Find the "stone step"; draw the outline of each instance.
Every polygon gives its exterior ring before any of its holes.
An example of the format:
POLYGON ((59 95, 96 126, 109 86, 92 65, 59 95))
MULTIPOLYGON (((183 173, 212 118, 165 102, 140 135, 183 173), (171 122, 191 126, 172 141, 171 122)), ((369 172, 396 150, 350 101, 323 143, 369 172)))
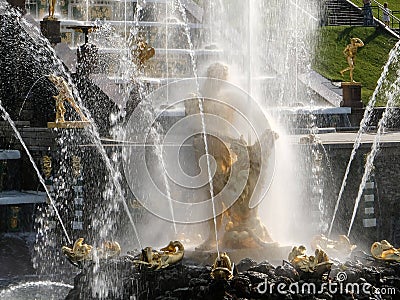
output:
POLYGON ((325 0, 325 24, 332 26, 344 25, 357 26, 363 26, 364 22, 364 18, 362 14, 362 11, 353 6, 345 0, 325 0))

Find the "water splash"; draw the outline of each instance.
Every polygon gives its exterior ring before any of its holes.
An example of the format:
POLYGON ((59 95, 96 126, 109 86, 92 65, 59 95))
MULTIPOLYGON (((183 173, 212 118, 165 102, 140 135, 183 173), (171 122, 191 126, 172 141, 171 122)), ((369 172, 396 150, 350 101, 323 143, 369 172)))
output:
POLYGON ((68 292, 73 286, 69 284, 47 280, 43 281, 36 281, 26 282, 19 284, 10 286, 0 292, 0 298, 4 300, 15 300, 38 299, 64 299, 68 292))
POLYGON ((400 86, 400 80, 398 76, 394 83, 385 91, 385 95, 387 100, 386 106, 382 116, 378 124, 378 128, 372 145, 371 150, 366 159, 365 168, 359 188, 357 196, 355 202, 351 219, 348 231, 347 236, 349 236, 351 232, 361 198, 367 181, 374 166, 374 160, 379 149, 381 136, 384 134, 386 125, 391 116, 390 108, 394 105, 399 98, 400 86))
MULTIPOLYGON (((51 46, 48 40, 42 36, 38 28, 32 26, 28 21, 21 17, 18 17, 18 22, 22 28, 24 28, 35 41, 40 41, 43 46, 42 51, 47 53, 52 61, 55 68, 59 70, 67 80, 68 85, 72 87, 72 91, 77 103, 91 124, 90 126, 86 127, 84 131, 93 143, 101 156, 109 173, 113 175, 118 174, 118 173, 113 166, 101 142, 99 132, 89 111, 83 104, 81 97, 80 97, 69 73, 65 68, 63 64, 57 56, 54 49, 51 46)), ((110 176, 111 181, 115 187, 117 195, 122 204, 131 224, 135 234, 135 236, 140 247, 141 247, 141 241, 137 231, 136 226, 125 199, 122 188, 117 176, 110 176)))
POLYGON ((218 257, 219 257, 219 242, 216 217, 217 217, 215 205, 213 182, 213 177, 209 152, 209 147, 208 145, 206 124, 204 114, 204 99, 201 97, 199 84, 198 79, 197 65, 195 56, 194 47, 191 38, 188 19, 186 15, 186 12, 181 0, 178 0, 178 7, 184 22, 184 27, 187 40, 189 47, 189 52, 191 60, 193 73, 196 81, 196 95, 198 98, 198 104, 203 134, 202 133, 204 145, 207 165, 207 169, 209 185, 209 190, 211 198, 212 203, 213 215, 214 229, 215 233, 216 249, 218 257))
POLYGON ((69 244, 73 244, 68 233, 65 227, 58 210, 53 199, 39 170, 35 162, 19 132, 15 124, 11 118, 8 113, 2 105, 1 100, 0 101, 0 110, 1 110, 3 114, 3 118, 8 121, 14 132, 20 142, 26 153, 34 169, 41 184, 44 189, 57 217, 59 222, 62 227, 65 236, 69 244))

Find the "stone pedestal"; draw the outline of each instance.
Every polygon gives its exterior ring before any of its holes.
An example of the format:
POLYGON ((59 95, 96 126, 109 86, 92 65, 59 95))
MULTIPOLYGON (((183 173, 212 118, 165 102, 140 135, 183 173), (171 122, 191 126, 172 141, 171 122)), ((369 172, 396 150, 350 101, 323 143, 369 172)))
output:
POLYGON ((48 122, 48 128, 84 128, 90 125, 90 122, 88 121, 65 121, 63 122, 48 122))
POLYGON ((55 19, 45 19, 40 22, 40 26, 42 34, 49 40, 51 44, 57 44, 61 42, 60 21, 59 21, 55 19))
POLYGON ((341 87, 342 85, 343 93, 343 99, 341 103, 342 107, 361 108, 363 107, 363 104, 361 100, 361 83, 357 82, 342 82, 341 87))

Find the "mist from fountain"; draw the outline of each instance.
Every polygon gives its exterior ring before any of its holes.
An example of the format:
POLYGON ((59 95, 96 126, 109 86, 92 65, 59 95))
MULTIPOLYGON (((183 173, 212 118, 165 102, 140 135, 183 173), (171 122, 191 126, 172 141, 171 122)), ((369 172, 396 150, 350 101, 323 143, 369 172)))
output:
MULTIPOLYGON (((306 238, 315 233, 315 228, 307 228, 309 222, 304 219, 305 215, 309 214, 307 207, 303 213, 304 205, 310 197, 304 189, 309 176, 303 167, 304 155, 294 149, 290 138, 286 138, 287 126, 284 122, 279 109, 301 103, 308 106, 314 106, 314 101, 307 89, 299 80, 299 74, 307 74, 311 69, 311 60, 317 39, 315 35, 318 24, 317 20, 319 13, 314 1, 264 1, 214 1, 212 5, 212 14, 205 16, 213 19, 207 23, 212 23, 209 43, 218 45, 224 54, 222 61, 229 66, 230 75, 229 80, 243 88, 261 105, 267 115, 273 129, 279 133, 280 137, 276 142, 275 176, 270 189, 264 200, 260 205, 259 213, 274 238, 283 243, 304 238, 299 236, 293 237, 293 229, 301 223, 303 228, 301 233, 306 238)), ((311 118, 309 125, 311 129, 316 127, 311 118)), ((252 136, 250 140, 255 141, 256 137, 252 136)))
MULTIPOLYGON (((297 17, 299 8, 313 13, 312 1, 296 1, 296 6, 290 1, 284 4, 289 8, 285 10, 285 18, 278 8, 283 4, 278 0, 268 7, 261 1, 250 1, 246 3, 231 3, 221 1, 210 3, 210 7, 218 9, 210 13, 210 24, 213 18, 218 24, 210 29, 210 42, 221 42, 220 48, 224 50, 225 61, 231 66, 233 73, 232 79, 252 93, 258 101, 263 102, 263 107, 267 107, 272 103, 267 103, 265 99, 277 99, 278 105, 283 106, 308 99, 308 95, 299 84, 297 77, 299 70, 306 72, 309 67, 309 57, 312 52, 312 44, 307 43, 315 27, 315 21, 311 18, 305 21, 297 17), (226 24, 231 24, 234 17, 238 12, 243 12, 241 19, 235 27, 236 32, 230 30, 226 24), (274 74, 276 78, 265 84, 257 82, 257 78, 274 74), (254 41, 256 36, 264 37, 259 43, 254 41), (242 61, 238 60, 239 56, 245 54, 246 60, 242 61), (286 23, 281 21, 286 19, 296 20, 295 24, 291 21, 286 23), (260 11, 266 11, 265 16, 259 15, 260 11), (260 66, 268 66, 268 71, 264 68, 260 70, 260 66), (239 73, 244 75, 235 76, 235 69, 239 73), (247 36, 246 32, 252 33, 247 36), (280 87, 277 91, 276 86, 280 87)), ((296 188, 294 194, 288 195, 273 195, 278 199, 286 198, 286 201, 298 198, 300 188, 296 188)), ((280 227, 274 216, 269 215, 264 219, 274 227, 280 227)), ((290 150, 287 146, 284 152, 278 152, 288 158, 290 150)), ((286 210, 292 205, 287 203, 281 210, 286 210)), ((108 168, 115 169, 111 162, 108 168)), ((275 237, 284 235, 276 232, 275 237)), ((112 179, 114 184, 120 179, 112 179)), ((193 52, 191 52, 192 63, 194 58, 193 52)), ((275 200, 281 204, 285 201, 275 200)), ((189 31, 187 25, 184 31, 189 31)), ((289 164, 286 168, 292 168, 289 164)), ((118 126, 115 132, 119 131, 118 126)), ((117 121, 120 116, 116 116, 117 121)), ((93 136, 97 134, 89 133, 93 136)), ((275 228, 279 232, 280 228, 275 228)))
POLYGON ((219 249, 219 240, 218 235, 216 207, 215 200, 215 196, 213 184, 213 179, 214 175, 212 173, 208 142, 207 133, 206 123, 204 115, 205 114, 204 107, 204 100, 200 92, 200 86, 198 82, 197 62, 194 53, 194 49, 189 29, 188 22, 185 9, 180 0, 178 0, 179 8, 184 24, 185 32, 187 40, 189 47, 193 73, 196 83, 196 97, 198 97, 198 102, 199 112, 201 119, 201 123, 202 135, 204 144, 204 148, 207 165, 207 170, 209 187, 209 191, 211 199, 212 205, 212 213, 214 225, 217 258, 220 254, 219 249))
POLYGON ((4 290, 0 291, 0 296, 2 300, 20 300, 33 299, 61 299, 73 286, 64 283, 49 281, 44 281, 28 282, 16 285, 12 285, 4 290))
MULTIPOLYGON (((216 45, 224 54, 220 60, 228 66, 230 75, 228 80, 249 92, 263 108, 273 124, 273 129, 279 132, 282 138, 286 133, 286 124, 279 124, 282 119, 280 115, 271 111, 270 107, 286 107, 301 102, 307 105, 314 106, 314 101, 307 89, 299 81, 298 76, 310 71, 311 59, 316 40, 314 36, 317 25, 318 12, 313 1, 302 1, 290 2, 275 1, 272 5, 266 4, 262 1, 213 1, 204 9, 203 24, 212 24, 204 38, 203 45, 216 45), (304 19, 298 17, 305 11, 309 12, 304 19), (278 9, 283 5, 285 10, 278 9)), ((292 239, 291 234, 296 223, 304 222, 303 205, 309 196, 304 190, 305 181, 299 181, 299 178, 309 178, 305 170, 300 171, 303 157, 293 151, 290 139, 281 139, 276 141, 277 145, 286 142, 280 149, 276 163, 281 164, 289 157, 294 157, 290 164, 285 164, 285 168, 277 167, 281 173, 276 173, 275 180, 266 198, 271 200, 262 202, 260 213, 267 224, 272 230, 273 236, 282 237, 283 241, 292 239), (277 183, 279 176, 283 176, 291 182, 292 188, 282 191, 282 185, 277 183), (288 211, 297 211, 295 219, 288 217, 288 211), (297 176, 289 170, 296 168, 301 174, 297 176), (278 203, 280 208, 279 214, 276 208, 278 203), (289 220, 282 224, 281 219, 289 220)), ((205 69, 216 60, 209 59, 200 64, 196 63, 193 43, 191 39, 184 47, 188 47, 193 76, 205 73, 205 69)), ((182 33, 188 40, 192 38, 189 32, 188 23, 182 15, 182 10, 178 2, 178 13, 176 17, 182 19, 182 33)), ((246 142, 253 142, 257 140, 256 135, 245 136, 246 142)), ((166 48, 164 62, 169 64, 169 50, 166 48)), ((307 237, 315 233, 315 228, 307 228, 307 237)), ((165 46, 173 44, 167 33, 165 46)), ((311 129, 316 127, 312 120, 309 125, 311 129)), ((164 13, 169 17, 174 17, 173 13, 164 13)), ((166 75, 170 76, 171 72, 167 69, 166 75)), ((315 157, 320 156, 317 149, 315 157)), ((317 216, 319 223, 321 217, 317 216)), ((323 208, 323 204, 317 206, 323 208)))

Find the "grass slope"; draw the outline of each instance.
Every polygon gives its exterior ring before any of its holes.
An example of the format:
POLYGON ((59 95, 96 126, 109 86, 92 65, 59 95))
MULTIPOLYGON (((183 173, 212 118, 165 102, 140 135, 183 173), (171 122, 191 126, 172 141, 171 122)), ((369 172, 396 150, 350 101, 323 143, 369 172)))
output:
MULTIPOLYGON (((340 75, 339 71, 347 67, 348 65, 343 52, 346 45, 350 43, 350 38, 357 37, 364 41, 364 47, 358 49, 358 53, 356 59, 354 74, 354 80, 362 83, 362 101, 367 104, 375 88, 383 67, 387 61, 389 53, 397 41, 397 40, 380 28, 368 27, 330 26, 320 27, 320 39, 317 44, 315 58, 313 65, 314 70, 318 72, 325 77, 333 81, 349 81, 349 72, 345 73, 344 78, 340 75)), ((378 99, 377 106, 385 105, 384 101, 378 99)))

